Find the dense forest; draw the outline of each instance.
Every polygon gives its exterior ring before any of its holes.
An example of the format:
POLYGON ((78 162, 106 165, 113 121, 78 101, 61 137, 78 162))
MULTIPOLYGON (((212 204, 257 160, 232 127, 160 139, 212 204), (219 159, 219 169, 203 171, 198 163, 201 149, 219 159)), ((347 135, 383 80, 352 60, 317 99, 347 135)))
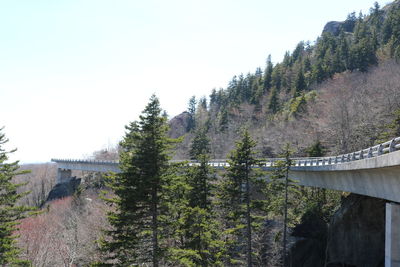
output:
POLYGON ((2 146, 7 140, 0 130, 0 264, 27 266, 342 266, 347 263, 356 266, 381 266, 380 240, 368 245, 372 251, 369 258, 352 253, 340 256, 334 241, 338 210, 363 201, 374 207, 381 204, 342 192, 302 187, 287 175, 293 156, 309 156, 314 157, 354 151, 400 135, 400 1, 396 1, 382 8, 376 2, 367 15, 350 13, 345 21, 327 23, 321 36, 313 43, 301 41, 292 52, 286 52, 282 62, 274 64, 268 55, 265 68, 256 68, 255 73, 235 75, 225 88, 213 89, 208 97, 190 98, 186 112, 168 120, 157 97, 152 96, 138 120, 126 125, 126 133, 118 147, 95 152, 93 159, 119 159, 122 172, 117 174, 74 173, 82 178, 80 185, 71 195, 54 201, 47 197, 54 185, 55 165, 28 166, 18 169, 18 163, 6 163, 10 152, 3 151, 2 146), (277 156, 283 159, 274 171, 265 172, 256 167, 263 158, 277 156), (226 158, 231 165, 223 170, 215 170, 207 164, 209 159, 226 158), (184 162, 172 163, 171 159, 189 159, 197 161, 197 165, 188 167, 184 162), (32 169, 32 174, 21 170, 32 169))

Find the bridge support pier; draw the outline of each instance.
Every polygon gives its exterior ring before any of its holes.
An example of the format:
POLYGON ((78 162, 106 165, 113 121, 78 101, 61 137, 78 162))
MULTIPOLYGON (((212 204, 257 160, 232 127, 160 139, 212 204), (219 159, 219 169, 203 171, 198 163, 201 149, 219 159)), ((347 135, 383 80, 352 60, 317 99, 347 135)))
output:
POLYGON ((400 205, 393 203, 386 203, 386 218, 385 241, 385 267, 400 267, 400 205))
POLYGON ((72 170, 58 168, 57 173, 56 185, 57 184, 64 183, 70 181, 72 176, 71 175, 72 170))

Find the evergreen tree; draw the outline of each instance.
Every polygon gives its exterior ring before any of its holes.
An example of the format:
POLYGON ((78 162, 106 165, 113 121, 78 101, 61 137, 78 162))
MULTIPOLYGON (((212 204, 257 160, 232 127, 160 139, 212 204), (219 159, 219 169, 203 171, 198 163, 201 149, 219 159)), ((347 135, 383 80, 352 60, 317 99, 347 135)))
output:
MULTIPOLYGON (((312 196, 313 197, 308 197, 308 201, 312 203, 313 201, 315 203, 314 208, 316 208, 314 212, 318 212, 322 217, 322 207, 327 204, 326 201, 327 201, 326 194, 326 189, 320 188, 311 188, 312 196)), ((324 148, 319 140, 318 140, 308 148, 307 151, 309 157, 320 157, 324 156, 325 152, 324 148)), ((313 206, 312 204, 310 205, 313 206)))
POLYGON ((223 132, 228 128, 228 112, 226 108, 225 108, 221 110, 219 114, 219 129, 222 133, 223 132))
POLYGON ((293 62, 292 59, 291 55, 290 57, 290 52, 288 51, 286 51, 284 55, 283 62, 282 60, 282 65, 287 68, 287 67, 291 67, 293 62))
POLYGON ((278 95, 277 91, 278 90, 274 87, 271 91, 269 99, 268 108, 271 112, 275 114, 279 109, 278 95))
POLYGON ((376 58, 374 44, 373 39, 369 36, 367 36, 363 38, 358 42, 354 44, 353 44, 350 50, 350 59, 349 66, 350 70, 358 69, 363 72, 367 71, 369 65, 376 64, 377 60, 376 58))
POLYGON ((282 160, 275 162, 275 169, 271 172, 269 184, 267 184, 265 194, 268 200, 268 209, 275 215, 283 217, 283 229, 282 231, 283 235, 282 240, 276 240, 282 242, 282 256, 283 266, 286 266, 287 232, 287 227, 293 227, 300 218, 302 212, 300 202, 301 204, 301 192, 297 189, 299 188, 295 181, 289 177, 289 169, 292 164, 291 157, 291 151, 288 144, 283 148, 282 160))
POLYGON ((271 79, 272 79, 271 83, 271 87, 276 87, 274 88, 278 91, 280 91, 282 83, 282 77, 281 68, 281 64, 276 64, 271 75, 271 79))
POLYGON ((295 62, 302 59, 303 54, 304 50, 304 41, 302 41, 298 43, 295 49, 292 54, 292 61, 295 62))
POLYGON ((196 104, 197 104, 195 96, 192 96, 189 101, 188 110, 189 115, 189 119, 187 127, 187 131, 189 131, 193 130, 196 126, 195 116, 196 114, 196 104))
POLYGON ((127 132, 120 144, 122 150, 120 156, 120 165, 121 173, 110 176, 108 184, 115 193, 115 197, 105 200, 109 203, 115 205, 115 209, 109 212, 108 219, 112 229, 105 232, 107 236, 101 243, 103 251, 107 253, 104 264, 112 262, 112 265, 120 266, 137 265, 151 262, 154 267, 158 267, 165 248, 163 242, 164 238, 161 231, 162 216, 166 213, 163 187, 171 182, 173 175, 170 171, 168 152, 171 148, 173 140, 166 137, 168 129, 166 118, 162 117, 158 98, 153 95, 148 104, 140 116, 140 120, 133 122, 126 126, 127 132))
POLYGON ((313 65, 312 72, 312 79, 318 83, 321 83, 326 77, 326 73, 323 67, 321 60, 319 60, 313 65))
POLYGON ((259 164, 255 157, 254 149, 256 145, 255 141, 251 138, 248 131, 244 129, 240 141, 236 142, 236 148, 231 153, 228 160, 229 164, 225 178, 221 184, 219 192, 219 197, 223 211, 224 209, 225 217, 226 231, 231 233, 229 256, 232 259, 230 264, 243 266, 245 261, 247 266, 253 266, 253 250, 252 246, 253 230, 258 229, 265 218, 260 213, 263 208, 264 202, 258 199, 254 199, 253 196, 259 194, 262 187, 263 180, 257 178, 261 176, 260 173, 256 173, 252 166, 259 164))
POLYGON ((375 2, 373 8, 370 8, 370 13, 368 21, 371 25, 372 29, 374 33, 378 34, 381 32, 383 24, 384 18, 384 13, 383 9, 382 11, 378 2, 375 2))
POLYGON ((382 39, 385 44, 389 45, 390 51, 390 56, 394 57, 395 55, 400 53, 396 53, 397 48, 400 46, 400 8, 395 6, 392 7, 388 13, 387 16, 386 20, 384 22, 382 30, 382 39))
POLYGON ((272 81, 272 79, 273 65, 271 59, 271 55, 269 55, 267 59, 267 65, 264 73, 263 86, 263 93, 264 93, 270 90, 272 81))
POLYGON ((205 98, 204 96, 200 98, 199 103, 199 107, 206 111, 207 109, 207 101, 206 96, 205 98))
POLYGON ((320 141, 318 140, 311 146, 307 149, 308 155, 310 157, 322 157, 324 154, 324 149, 320 141))
POLYGON ((311 64, 310 59, 311 58, 307 57, 304 59, 303 66, 304 72, 308 72, 311 71, 311 64))
POLYGON ((17 229, 18 221, 26 216, 27 212, 33 209, 29 207, 16 204, 21 198, 30 192, 17 193, 18 188, 24 184, 17 184, 12 181, 15 176, 16 176, 27 172, 18 171, 19 167, 17 162, 8 163, 7 161, 10 153, 12 153, 16 150, 6 151, 2 146, 9 141, 2 132, 3 128, 0 128, 0 266, 30 266, 28 262, 18 259, 20 250, 16 245, 15 237, 16 238, 15 232, 17 229))
POLYGON ((342 26, 343 30, 346 32, 353 32, 353 30, 355 26, 357 19, 357 18, 354 11, 347 16, 347 18, 342 26))
POLYGON ((210 140, 207 138, 206 133, 206 129, 202 128, 198 130, 197 130, 194 138, 189 152, 190 158, 190 159, 194 160, 198 160, 201 155, 207 155, 211 152, 210 145, 210 140))
MULTIPOLYGON (((212 199, 215 190, 213 185, 215 178, 212 167, 208 164, 210 148, 208 139, 205 130, 199 129, 191 145, 191 157, 197 160, 197 164, 188 168, 185 173, 186 181, 186 185, 181 185, 180 188, 186 187, 186 193, 180 197, 174 197, 178 203, 174 205, 180 207, 180 216, 176 217, 180 224, 179 231, 182 234, 180 238, 179 245, 171 250, 170 262, 185 266, 223 266, 224 252, 225 244, 220 238, 221 232, 220 225, 216 219, 215 213, 213 208, 212 199), (181 203, 187 203, 183 207, 181 203)), ((179 191, 176 187, 172 192, 179 191)))
POLYGON ((336 53, 339 60, 340 68, 339 68, 335 70, 339 72, 343 71, 349 67, 349 46, 347 41, 345 35, 344 31, 341 31, 339 35, 338 45, 338 49, 336 53))
POLYGON ((209 97, 210 97, 210 108, 211 108, 216 104, 217 104, 218 99, 217 101, 217 99, 218 95, 217 97, 217 92, 215 88, 213 88, 211 93, 209 97))
POLYGON ((295 97, 300 96, 301 92, 305 91, 307 87, 305 80, 304 74, 302 69, 301 67, 297 74, 296 78, 294 82, 294 90, 293 97, 295 97))

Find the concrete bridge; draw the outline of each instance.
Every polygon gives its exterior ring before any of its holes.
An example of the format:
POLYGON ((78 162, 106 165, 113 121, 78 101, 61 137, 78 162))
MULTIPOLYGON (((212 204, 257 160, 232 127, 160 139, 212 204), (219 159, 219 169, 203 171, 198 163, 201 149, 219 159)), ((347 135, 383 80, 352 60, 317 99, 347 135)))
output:
MULTIPOLYGON (((385 267, 400 266, 400 152, 400 137, 389 141, 363 150, 341 155, 328 157, 308 158, 293 158, 289 174, 291 178, 298 181, 300 185, 330 189, 349 192, 374 197, 387 200, 386 209, 385 267)), ((80 160, 51 159, 58 164, 58 168, 57 183, 67 182, 71 177, 71 170, 75 170, 101 172, 120 172, 117 161, 80 160)), ((268 171, 274 169, 276 161, 283 160, 280 158, 272 158, 261 161, 260 166, 254 166, 268 171)), ((216 168, 223 168, 229 166, 226 160, 210 160, 209 165, 216 168)), ((189 165, 196 165, 196 161, 187 161, 189 165)))

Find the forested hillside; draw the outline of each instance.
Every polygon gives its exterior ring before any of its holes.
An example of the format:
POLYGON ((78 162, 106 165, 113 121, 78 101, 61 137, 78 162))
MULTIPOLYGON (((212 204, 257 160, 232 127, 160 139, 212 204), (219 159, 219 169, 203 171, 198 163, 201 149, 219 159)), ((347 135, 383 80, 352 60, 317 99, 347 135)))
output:
MULTIPOLYGON (((225 88, 213 89, 209 96, 189 99, 187 111, 168 121, 157 97, 153 95, 138 120, 127 125, 125 135, 117 148, 94 152, 94 159, 119 159, 121 173, 105 175, 94 173, 73 173, 82 178, 76 192, 67 197, 51 201, 46 197, 53 186, 55 165, 34 165, 22 167, 34 171, 14 178, 21 193, 13 202, 42 209, 40 213, 26 218, 20 215, 18 237, 12 237, 12 257, 4 259, 4 263, 11 263, 21 258, 26 265, 43 266, 315 266, 382 266, 384 234, 384 201, 341 192, 299 186, 287 176, 293 156, 319 157, 324 155, 351 152, 400 135, 400 0, 381 8, 376 3, 367 15, 350 13, 344 22, 328 22, 321 35, 314 43, 300 41, 293 51, 286 53, 282 61, 274 64, 269 55, 265 67, 256 68, 255 73, 235 75, 225 88), (260 164, 259 159, 277 156, 284 158, 273 171, 267 173, 251 167, 260 164), (222 170, 215 170, 208 165, 209 159, 227 158, 230 166, 222 170), (199 165, 191 166, 170 161, 174 159, 196 159, 199 165), (373 245, 364 240, 375 240, 373 245), (345 235, 351 242, 340 237, 345 235), (29 177, 29 183, 22 184, 29 177), (268 176, 269 180, 259 178, 268 176)), ((16 227, 14 223, 6 228, 10 236, 16 227)), ((6 176, 8 182, 14 175, 14 171, 6 176)))
POLYGON ((400 106, 399 96, 399 68, 397 62, 400 58, 400 2, 396 1, 382 8, 376 3, 367 15, 350 13, 345 21, 328 23, 322 34, 313 44, 301 41, 292 52, 287 52, 282 61, 273 65, 270 55, 267 59, 265 68, 257 68, 254 73, 242 74, 233 77, 226 88, 213 89, 209 97, 191 98, 187 112, 172 120, 172 135, 178 136, 186 132, 185 142, 178 149, 176 158, 187 158, 188 145, 198 129, 206 130, 212 141, 212 157, 217 158, 224 157, 231 148, 241 126, 248 126, 257 142, 261 157, 275 156, 284 142, 291 142, 297 149, 296 154, 304 155, 306 148, 318 141, 322 142, 328 153, 343 153, 369 146, 382 137, 381 134, 394 118, 396 111, 400 106))

